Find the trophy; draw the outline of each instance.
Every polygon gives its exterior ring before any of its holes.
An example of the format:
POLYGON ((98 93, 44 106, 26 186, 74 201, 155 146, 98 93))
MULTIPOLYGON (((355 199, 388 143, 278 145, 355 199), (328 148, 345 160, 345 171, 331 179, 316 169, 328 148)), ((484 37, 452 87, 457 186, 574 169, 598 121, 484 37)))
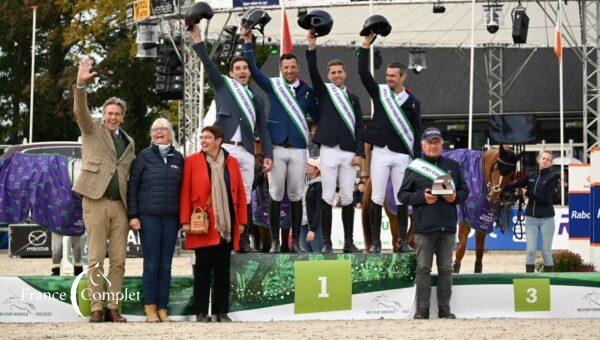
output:
POLYGON ((452 182, 450 171, 446 174, 438 177, 434 180, 431 191, 431 194, 437 196, 451 195, 454 193, 455 189, 452 182))

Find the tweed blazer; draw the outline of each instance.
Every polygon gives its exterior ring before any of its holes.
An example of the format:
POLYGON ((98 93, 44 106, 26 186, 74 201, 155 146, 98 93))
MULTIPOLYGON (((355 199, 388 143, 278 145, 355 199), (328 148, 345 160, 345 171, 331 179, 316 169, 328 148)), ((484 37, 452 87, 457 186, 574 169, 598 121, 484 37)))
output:
POLYGON ((110 131, 101 123, 94 120, 89 111, 87 104, 87 90, 74 88, 74 107, 78 125, 82 135, 82 164, 81 173, 75 181, 72 190, 91 199, 100 199, 104 194, 115 171, 118 171, 119 187, 121 200, 127 207, 127 181, 129 176, 131 164, 134 158, 134 140, 120 128, 120 133, 130 142, 121 157, 117 158, 116 150, 110 131))

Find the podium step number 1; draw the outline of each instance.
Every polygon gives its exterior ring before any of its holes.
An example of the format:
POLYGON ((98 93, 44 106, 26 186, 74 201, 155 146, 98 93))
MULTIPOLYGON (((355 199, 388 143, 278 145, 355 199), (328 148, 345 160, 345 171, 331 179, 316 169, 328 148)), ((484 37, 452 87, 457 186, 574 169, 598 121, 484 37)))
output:
POLYGON ((294 263, 295 273, 295 297, 294 310, 295 314, 327 312, 332 311, 352 310, 352 286, 351 265, 350 260, 316 260, 314 261, 297 261, 294 263))

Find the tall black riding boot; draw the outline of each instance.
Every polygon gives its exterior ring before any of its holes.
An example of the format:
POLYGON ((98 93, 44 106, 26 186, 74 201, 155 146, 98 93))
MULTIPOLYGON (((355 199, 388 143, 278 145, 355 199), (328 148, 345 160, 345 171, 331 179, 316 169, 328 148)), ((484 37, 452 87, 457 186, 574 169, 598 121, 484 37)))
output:
POLYGON ((408 206, 404 205, 397 205, 398 214, 397 212, 397 218, 399 226, 399 237, 397 247, 398 252, 403 253, 409 253, 415 251, 409 245, 407 241, 408 221, 408 206))
POLYGON ((371 224, 370 228, 372 237, 371 247, 369 251, 371 253, 381 253, 381 242, 380 237, 382 214, 382 206, 375 203, 371 201, 370 210, 370 214, 371 224))
POLYGON ((269 212, 269 226, 272 240, 271 247, 269 253, 279 253, 281 245, 279 233, 281 208, 281 201, 275 201, 269 198, 269 204, 268 208, 269 212))
POLYGON ((344 240, 343 253, 351 253, 360 252, 360 250, 354 245, 353 240, 353 234, 354 212, 354 208, 353 203, 342 207, 342 218, 344 233, 344 240))
POLYGON ((281 228, 281 243, 280 252, 283 253, 290 253, 289 242, 290 228, 281 228))
POLYGON ((333 253, 332 246, 331 236, 332 228, 332 206, 322 199, 321 200, 321 206, 320 217, 322 229, 323 237, 323 243, 324 245, 322 251, 324 253, 333 253))
POLYGON ((51 276, 60 276, 60 267, 55 267, 51 268, 52 272, 51 276))
POLYGON ((300 245, 300 233, 303 215, 303 204, 302 200, 298 200, 300 201, 291 202, 291 209, 292 231, 292 246, 290 252, 293 253, 298 253, 302 252, 300 245))
POLYGON ((243 232, 240 236, 239 247, 239 253, 256 253, 257 251, 251 246, 249 237, 250 233, 250 229, 252 226, 252 205, 248 203, 247 208, 247 223, 246 227, 243 232))

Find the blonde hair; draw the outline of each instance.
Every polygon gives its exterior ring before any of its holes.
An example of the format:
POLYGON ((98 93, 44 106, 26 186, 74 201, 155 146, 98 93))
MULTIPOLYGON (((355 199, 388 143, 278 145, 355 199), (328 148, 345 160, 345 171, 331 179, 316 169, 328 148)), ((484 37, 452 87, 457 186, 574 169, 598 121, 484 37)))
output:
POLYGON ((178 143, 175 137, 175 134, 171 122, 167 119, 163 117, 159 117, 161 118, 158 118, 153 122, 151 126, 151 130, 157 126, 157 125, 161 125, 165 126, 168 130, 171 136, 171 144, 176 148, 178 147, 178 143))

